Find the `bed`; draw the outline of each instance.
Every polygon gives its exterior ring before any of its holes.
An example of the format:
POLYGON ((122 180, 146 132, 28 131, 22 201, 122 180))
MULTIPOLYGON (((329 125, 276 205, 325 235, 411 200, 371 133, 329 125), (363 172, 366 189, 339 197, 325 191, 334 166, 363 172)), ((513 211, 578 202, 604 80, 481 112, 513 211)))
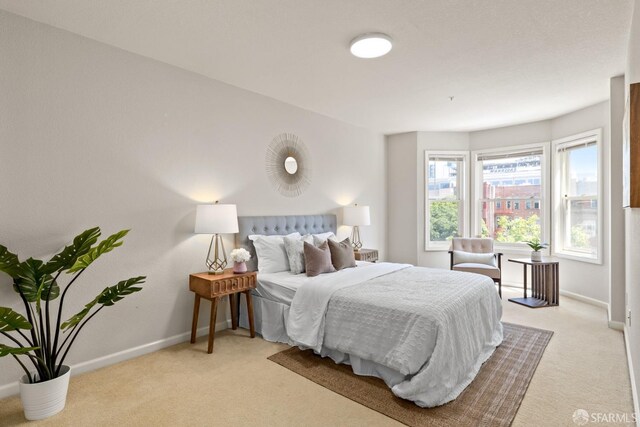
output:
MULTIPOLYGON (((280 342, 306 349, 311 349, 322 357, 329 357, 337 363, 350 364, 355 374, 382 378, 396 396, 412 401, 422 407, 438 406, 455 399, 474 379, 480 368, 502 341, 501 303, 491 278, 475 274, 417 267, 405 264, 357 262, 357 267, 311 277, 283 272, 264 274, 258 272, 258 285, 254 293, 254 311, 256 332, 269 341, 280 342)), ((239 231, 236 244, 252 252, 249 269, 258 269, 255 249, 247 236, 254 234, 283 235, 296 231, 302 234, 336 233, 336 217, 332 215, 298 216, 239 217, 239 231)), ((241 312, 247 311, 243 304, 241 312)))

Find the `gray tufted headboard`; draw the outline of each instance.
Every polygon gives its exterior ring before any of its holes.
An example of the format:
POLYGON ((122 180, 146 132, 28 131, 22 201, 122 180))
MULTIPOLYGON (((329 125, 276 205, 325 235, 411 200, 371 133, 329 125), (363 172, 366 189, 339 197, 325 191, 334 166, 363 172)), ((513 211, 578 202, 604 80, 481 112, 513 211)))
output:
POLYGON ((303 215, 281 216, 254 216, 238 217, 239 228, 239 232, 236 236, 236 247, 241 247, 246 249, 250 252, 252 257, 247 263, 248 270, 252 271, 257 270, 257 257, 253 243, 249 240, 248 236, 253 234, 272 235, 285 235, 298 231, 301 235, 322 233, 332 231, 335 235, 337 228, 337 219, 335 215, 331 214, 323 215, 303 215))

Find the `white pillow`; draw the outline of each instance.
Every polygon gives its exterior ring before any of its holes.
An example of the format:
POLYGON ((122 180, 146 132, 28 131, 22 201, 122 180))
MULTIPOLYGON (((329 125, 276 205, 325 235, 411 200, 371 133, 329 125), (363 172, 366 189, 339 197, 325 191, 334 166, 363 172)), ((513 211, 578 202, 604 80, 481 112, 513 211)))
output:
POLYGON ((493 253, 474 253, 462 251, 453 251, 453 259, 454 265, 465 263, 470 263, 490 265, 490 266, 497 267, 496 258, 493 253))
MULTIPOLYGON (((258 259, 258 271, 261 273, 273 273, 290 270, 288 258, 285 248, 283 238, 286 236, 278 235, 250 235, 249 239, 253 241, 258 259)), ((287 237, 300 237, 300 233, 297 232, 287 235, 287 237)))
POLYGON ((288 258, 291 274, 299 274, 305 272, 304 242, 311 244, 313 244, 313 239, 311 235, 307 235, 300 237, 291 237, 285 236, 283 239, 288 258))
POLYGON ((324 232, 326 233, 312 234, 313 238, 313 245, 318 246, 325 242, 326 240, 330 239, 336 241, 336 237, 333 232, 324 232))

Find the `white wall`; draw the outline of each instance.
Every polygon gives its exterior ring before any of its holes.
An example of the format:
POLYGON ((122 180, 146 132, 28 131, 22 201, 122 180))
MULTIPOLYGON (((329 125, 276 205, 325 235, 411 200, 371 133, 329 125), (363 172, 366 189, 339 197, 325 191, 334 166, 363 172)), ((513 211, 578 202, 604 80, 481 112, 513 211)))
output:
POLYGON ((492 148, 531 144, 550 141, 552 137, 552 125, 551 120, 540 121, 512 126, 473 132, 470 135, 470 149, 475 150, 490 149, 492 148))
MULTIPOLYGON (((340 213, 339 206, 355 202, 371 205, 372 226, 362 228, 362 240, 385 256, 386 192, 385 145, 383 136, 179 69, 57 29, 0 11, 0 204, 0 242, 22 256, 45 257, 59 249, 78 232, 98 224, 107 234, 123 228, 133 229, 123 247, 105 256, 86 272, 69 295, 65 318, 77 311, 106 286, 135 275, 149 276, 143 291, 100 313, 86 328, 67 361, 75 364, 189 331, 193 296, 187 289, 188 274, 203 270, 209 236, 193 234, 195 204, 217 200, 237 204, 240 215, 340 213), (282 132, 294 132, 306 142, 313 164, 312 184, 302 196, 293 199, 278 195, 268 184, 264 165, 265 149, 273 137, 282 132)), ((1 358, 0 363, 0 387, 16 381, 21 372, 11 358, 1 358)), ((20 306, 5 276, 0 278, 0 305, 20 306)), ((203 309, 201 326, 205 326, 209 311, 203 309)), ((227 248, 233 247, 232 236, 228 236, 227 248)), ((218 319, 224 322, 225 310, 218 319)))
MULTIPOLYGON (((609 321, 624 323, 625 313, 625 219, 622 197, 622 191, 608 191, 610 211, 610 220, 605 225, 608 231, 609 253, 609 281, 610 285, 609 302, 609 321)), ((623 185, 623 144, 622 127, 625 105, 625 95, 624 76, 610 78, 610 154, 610 165, 609 176, 611 189, 620 189, 623 185)))
MULTIPOLYGON (((632 319, 627 324, 627 335, 634 368, 636 391, 640 385, 640 276, 640 209, 625 209, 625 220, 626 232, 625 249, 626 287, 626 304, 632 319)), ((640 82, 640 0, 635 0, 628 49, 628 57, 625 77, 627 88, 629 84, 640 82)))
POLYGON ((418 244, 418 236, 416 232, 418 220, 417 194, 420 188, 416 181, 417 171, 417 164, 415 160, 417 143, 417 137, 416 132, 393 135, 387 137, 387 213, 387 235, 388 261, 395 262, 417 264, 418 244))

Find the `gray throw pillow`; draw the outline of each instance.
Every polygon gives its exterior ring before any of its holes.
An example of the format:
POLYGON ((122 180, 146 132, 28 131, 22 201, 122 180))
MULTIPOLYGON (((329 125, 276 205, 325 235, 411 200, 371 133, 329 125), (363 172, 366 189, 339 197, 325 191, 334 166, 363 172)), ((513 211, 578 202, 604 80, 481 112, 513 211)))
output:
POLYGON ((330 250, 332 264, 337 271, 346 268, 356 267, 355 255, 349 238, 347 238, 341 242, 337 242, 330 239, 327 240, 330 250))
POLYGON ((283 240, 289 263, 291 274, 299 274, 305 272, 304 242, 312 243, 313 239, 311 235, 307 235, 303 236, 297 236, 291 237, 285 236, 283 240))
POLYGON ((309 277, 313 277, 323 273, 327 273, 336 271, 331 262, 331 255, 329 247, 326 241, 317 247, 305 241, 303 244, 304 246, 304 251, 306 274, 309 277))

